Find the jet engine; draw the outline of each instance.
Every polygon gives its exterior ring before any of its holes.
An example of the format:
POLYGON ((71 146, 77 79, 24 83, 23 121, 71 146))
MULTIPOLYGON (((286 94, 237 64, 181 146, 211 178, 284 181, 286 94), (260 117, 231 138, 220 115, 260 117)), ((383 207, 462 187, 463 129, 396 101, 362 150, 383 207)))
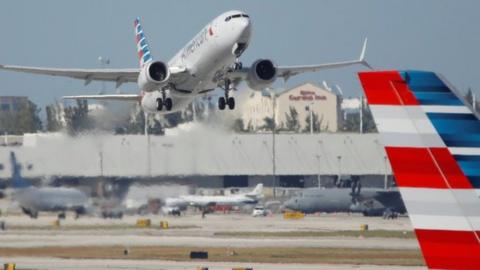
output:
POLYGON ((267 87, 274 82, 277 77, 277 70, 272 60, 266 59, 259 59, 253 63, 251 67, 247 76, 247 83, 250 88, 255 90, 260 91, 267 87))
POLYGON ((145 65, 140 72, 138 79, 138 83, 139 89, 148 92, 154 91, 159 89, 163 85, 164 85, 168 82, 170 75, 168 65, 163 62, 159 61, 150 62, 145 65))

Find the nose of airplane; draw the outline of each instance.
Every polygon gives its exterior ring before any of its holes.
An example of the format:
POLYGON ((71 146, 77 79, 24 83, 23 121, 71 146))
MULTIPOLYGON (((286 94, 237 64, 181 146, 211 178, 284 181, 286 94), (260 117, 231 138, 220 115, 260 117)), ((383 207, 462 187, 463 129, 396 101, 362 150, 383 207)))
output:
POLYGON ((249 18, 240 18, 242 19, 238 20, 238 26, 242 34, 242 36, 249 36, 251 31, 251 24, 249 18))

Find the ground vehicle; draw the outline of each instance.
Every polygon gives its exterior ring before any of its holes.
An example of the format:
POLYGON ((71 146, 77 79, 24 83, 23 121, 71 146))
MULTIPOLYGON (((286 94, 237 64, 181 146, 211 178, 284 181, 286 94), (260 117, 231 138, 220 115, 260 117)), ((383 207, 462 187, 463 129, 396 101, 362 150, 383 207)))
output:
POLYGON ((252 214, 253 217, 266 216, 268 214, 267 211, 264 206, 256 206, 253 211, 252 214))

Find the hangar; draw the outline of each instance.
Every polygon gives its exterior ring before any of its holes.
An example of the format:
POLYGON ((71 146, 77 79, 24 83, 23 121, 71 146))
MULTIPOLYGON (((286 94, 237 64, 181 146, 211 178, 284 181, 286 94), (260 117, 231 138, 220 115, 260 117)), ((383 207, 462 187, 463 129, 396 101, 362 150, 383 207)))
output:
POLYGON ((274 174, 278 186, 291 187, 296 186, 303 187, 314 186, 329 179, 354 175, 368 180, 370 184, 381 185, 391 174, 391 169, 377 134, 339 133, 293 134, 275 134, 275 148, 272 134, 239 134, 197 126, 187 132, 181 132, 174 136, 114 135, 100 134, 75 137, 58 134, 25 134, 20 146, 0 146, 0 179, 10 178, 9 153, 14 150, 23 167, 23 176, 30 178, 40 178, 44 177, 93 179, 98 178, 117 178, 136 179, 144 181, 183 181, 201 186, 220 187, 253 185, 259 182, 272 186, 274 174))

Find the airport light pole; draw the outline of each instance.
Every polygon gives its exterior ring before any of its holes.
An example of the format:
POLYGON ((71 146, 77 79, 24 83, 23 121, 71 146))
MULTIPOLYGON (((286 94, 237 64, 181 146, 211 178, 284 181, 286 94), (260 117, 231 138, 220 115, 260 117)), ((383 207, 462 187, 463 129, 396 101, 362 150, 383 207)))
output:
POLYGON ((338 178, 337 185, 340 184, 342 171, 341 170, 341 164, 342 156, 337 156, 338 164, 338 178))
POLYGON ((269 93, 272 100, 272 130, 272 174, 273 184, 272 182, 273 188, 273 199, 276 200, 276 154, 275 143, 276 123, 276 94, 272 88, 266 88, 269 93))
POLYGON ((387 190, 388 188, 388 182, 387 167, 387 160, 388 162, 387 156, 384 156, 384 167, 385 171, 384 178, 384 189, 387 190))
POLYGON ((309 109, 310 117, 309 121, 310 119, 309 123, 310 121, 310 134, 313 134, 313 100, 310 104, 309 109))
POLYGON ((321 175, 320 177, 321 170, 320 172, 321 157, 318 153, 316 156, 316 157, 318 161, 318 168, 317 181, 317 185, 319 189, 321 186, 321 175))
POLYGON ((363 100, 363 96, 364 95, 360 96, 360 103, 359 118, 360 118, 359 125, 359 132, 362 133, 363 133, 363 113, 364 105, 363 100))
MULTIPOLYGON (((99 62, 102 69, 105 69, 107 65, 111 64, 110 63, 110 59, 102 56, 99 56, 98 58, 98 62, 99 62)), ((102 83, 101 94, 105 94, 106 89, 106 85, 104 81, 102 83)))

